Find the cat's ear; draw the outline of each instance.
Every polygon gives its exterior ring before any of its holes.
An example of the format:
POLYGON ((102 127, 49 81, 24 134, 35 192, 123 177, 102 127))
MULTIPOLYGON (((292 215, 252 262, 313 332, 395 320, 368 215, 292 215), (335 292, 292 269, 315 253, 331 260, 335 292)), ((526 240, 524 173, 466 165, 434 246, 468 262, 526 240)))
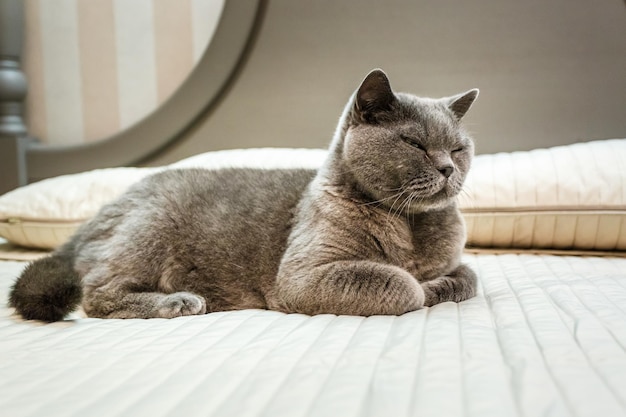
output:
POLYGON ((464 116, 478 96, 479 90, 475 88, 468 91, 445 99, 448 107, 459 120, 464 116))
POLYGON ((385 73, 379 69, 374 69, 365 78, 357 91, 355 99, 355 110, 360 113, 365 120, 371 119, 376 113, 389 110, 395 98, 388 79, 385 73))

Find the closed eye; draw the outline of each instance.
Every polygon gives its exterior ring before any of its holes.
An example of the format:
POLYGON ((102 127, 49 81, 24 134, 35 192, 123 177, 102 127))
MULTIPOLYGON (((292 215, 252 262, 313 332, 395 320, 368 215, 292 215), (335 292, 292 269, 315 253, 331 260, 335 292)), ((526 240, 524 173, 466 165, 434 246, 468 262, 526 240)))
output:
POLYGON ((454 150, 453 148, 452 153, 456 153, 464 151, 465 149, 464 147, 460 147, 455 149, 454 150))
POLYGON ((400 135, 401 139, 408 144, 413 147, 423 151, 426 151, 426 149, 414 139, 410 137, 404 135, 400 135))

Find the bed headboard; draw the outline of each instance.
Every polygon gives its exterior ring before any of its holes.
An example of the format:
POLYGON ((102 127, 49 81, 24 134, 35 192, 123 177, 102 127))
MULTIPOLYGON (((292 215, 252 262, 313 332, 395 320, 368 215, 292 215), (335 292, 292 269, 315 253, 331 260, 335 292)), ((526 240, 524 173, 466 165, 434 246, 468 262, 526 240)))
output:
POLYGON ((598 139, 626 138, 626 9, 624 0, 597 2, 570 0, 507 2, 487 0, 466 3, 450 0, 427 2, 363 0, 357 3, 323 0, 296 2, 289 0, 226 1, 215 35, 193 72, 170 99, 144 120, 102 141, 70 146, 50 146, 27 138, 19 112, 26 91, 19 65, 23 0, 1 0, 0 5, 0 129, 0 192, 30 181, 61 174, 102 167, 126 165, 162 165, 197 153, 222 149, 272 146, 285 147, 327 147, 343 104, 370 68, 381 67, 389 74, 394 89, 434 97, 450 95, 478 86, 481 96, 464 121, 476 139, 478 153, 524 150, 598 139))

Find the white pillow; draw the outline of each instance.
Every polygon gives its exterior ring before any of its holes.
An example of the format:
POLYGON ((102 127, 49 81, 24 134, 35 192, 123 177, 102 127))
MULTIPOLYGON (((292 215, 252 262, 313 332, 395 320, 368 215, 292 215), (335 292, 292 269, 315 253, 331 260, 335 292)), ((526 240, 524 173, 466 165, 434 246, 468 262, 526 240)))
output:
POLYGON ((582 143, 525 152, 503 153, 477 156, 460 198, 460 202, 466 220, 468 235, 468 245, 477 247, 603 250, 626 250, 626 138, 582 143))
MULTIPOLYGON (((583 143, 533 151, 480 155, 476 157, 459 202, 467 224, 469 246, 490 248, 543 249, 626 250, 626 138, 583 143)), ((0 236, 16 244, 40 248, 54 248, 66 241, 81 223, 94 215, 101 206, 121 194, 133 183, 148 175, 163 169, 198 167, 213 169, 228 167, 287 168, 301 167, 317 169, 322 163, 328 151, 315 149, 280 149, 265 148, 211 152, 191 157, 166 167, 156 168, 111 168, 49 179, 20 188, 0 197, 0 236)))
POLYGON ((102 205, 113 200, 124 192, 129 186, 150 174, 156 172, 161 168, 109 168, 46 179, 11 191, 0 197, 0 236, 15 244, 28 247, 52 249, 65 242, 83 222, 92 217, 102 205))
POLYGON ((231 167, 279 168, 290 168, 299 167, 318 168, 325 158, 327 151, 318 149, 293 149, 263 148, 209 152, 191 157, 165 167, 151 168, 116 168, 102 169, 47 179, 19 188, 0 196, 0 236, 17 245, 34 248, 54 249, 65 242, 83 222, 94 216, 101 206, 115 199, 136 182, 149 175, 165 169, 198 167, 212 169, 231 167))

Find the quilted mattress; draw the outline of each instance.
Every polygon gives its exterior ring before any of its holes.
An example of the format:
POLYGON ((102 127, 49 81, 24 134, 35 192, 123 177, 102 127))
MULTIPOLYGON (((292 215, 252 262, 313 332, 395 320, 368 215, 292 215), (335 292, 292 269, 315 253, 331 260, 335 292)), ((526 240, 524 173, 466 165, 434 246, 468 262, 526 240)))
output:
POLYGON ((480 274, 479 296, 460 304, 446 303, 397 317, 310 316, 255 310, 219 313, 166 320, 108 320, 77 318, 52 324, 22 321, 5 305, 9 287, 26 263, 0 261, 0 415, 9 417, 36 416, 153 416, 342 416, 466 416, 470 417, 543 416, 625 416, 626 408, 626 258, 557 256, 521 254, 466 254, 466 259, 480 274))

